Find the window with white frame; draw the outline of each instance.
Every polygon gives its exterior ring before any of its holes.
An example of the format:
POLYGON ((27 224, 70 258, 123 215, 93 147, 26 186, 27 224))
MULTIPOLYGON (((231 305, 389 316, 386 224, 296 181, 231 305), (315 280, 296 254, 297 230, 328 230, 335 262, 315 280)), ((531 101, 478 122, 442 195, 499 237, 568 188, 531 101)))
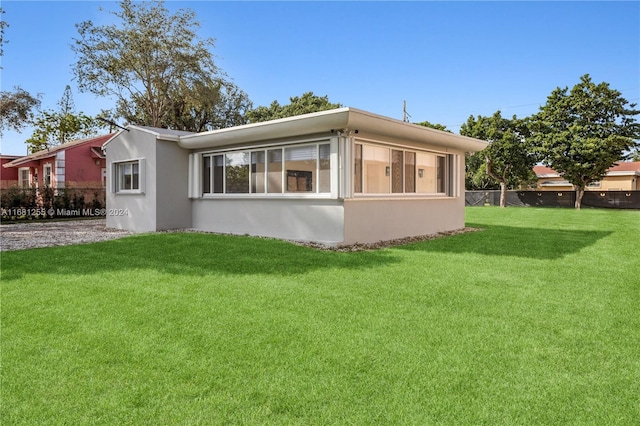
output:
POLYGON ((31 182, 30 175, 30 170, 27 166, 27 168, 19 168, 18 175, 18 184, 20 188, 26 188, 30 187, 31 182))
POLYGON ((354 147, 354 193, 359 194, 425 194, 446 195, 450 186, 450 177, 448 155, 431 152, 406 149, 363 143, 356 143, 354 147))
POLYGON ((132 160, 134 161, 119 162, 114 164, 115 188, 115 192, 141 192, 142 189, 141 184, 141 160, 132 160))
POLYGON ((50 164, 45 164, 43 167, 43 182, 45 187, 52 187, 52 165, 50 164))
POLYGON ((330 143, 312 143, 297 145, 248 150, 231 151, 222 153, 202 154, 202 194, 277 194, 300 193, 318 194, 331 192, 330 154, 330 143))

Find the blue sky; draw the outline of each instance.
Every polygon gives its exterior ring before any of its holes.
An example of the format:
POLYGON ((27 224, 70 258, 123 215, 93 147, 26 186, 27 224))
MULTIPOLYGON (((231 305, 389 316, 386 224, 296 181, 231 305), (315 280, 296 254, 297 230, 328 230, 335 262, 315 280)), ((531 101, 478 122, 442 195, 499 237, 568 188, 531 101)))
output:
MULTIPOLYGON (((444 124, 456 133, 470 115, 490 115, 499 109, 506 115, 526 116, 536 112, 554 88, 575 85, 582 74, 589 73, 596 83, 606 81, 632 103, 640 101, 640 2, 257 2, 167 1, 166 6, 173 11, 183 7, 194 10, 201 25, 199 36, 215 38, 217 63, 250 97, 255 106, 267 105, 274 100, 287 104, 289 97, 312 91, 341 104, 400 119, 404 99, 412 122, 427 121, 444 124)), ((55 108, 67 84, 71 85, 77 110, 92 115, 113 105, 113 101, 77 91, 72 71, 75 58, 70 46, 77 35, 75 24, 87 20, 102 24, 110 19, 108 14, 97 9, 117 10, 118 3, 111 1, 19 1, 3 0, 4 18, 8 23, 0 83, 3 91, 18 85, 33 94, 42 93, 42 109, 55 108)), ((4 132, 0 153, 22 155, 26 153, 25 141, 31 134, 32 128, 20 133, 4 132)))

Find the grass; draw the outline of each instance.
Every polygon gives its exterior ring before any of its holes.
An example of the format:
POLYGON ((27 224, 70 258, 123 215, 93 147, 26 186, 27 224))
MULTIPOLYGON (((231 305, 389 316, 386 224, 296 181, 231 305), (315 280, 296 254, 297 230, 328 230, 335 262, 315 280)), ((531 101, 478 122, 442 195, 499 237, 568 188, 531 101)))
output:
POLYGON ((2 253, 2 362, 2 424, 623 424, 640 422, 640 290, 640 211, 588 210, 468 207, 467 223, 484 231, 376 251, 349 253, 324 252, 272 240, 202 234, 150 234, 94 244, 2 253))

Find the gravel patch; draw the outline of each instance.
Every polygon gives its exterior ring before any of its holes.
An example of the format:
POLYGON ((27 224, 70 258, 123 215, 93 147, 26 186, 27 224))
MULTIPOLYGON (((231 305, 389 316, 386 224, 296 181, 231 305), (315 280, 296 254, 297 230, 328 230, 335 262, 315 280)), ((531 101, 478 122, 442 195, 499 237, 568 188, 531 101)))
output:
POLYGON ((0 251, 7 251, 20 250, 43 247, 61 246, 110 240, 124 237, 133 234, 133 232, 106 228, 106 219, 90 219, 86 220, 76 220, 49 222, 24 222, 0 225, 0 251))

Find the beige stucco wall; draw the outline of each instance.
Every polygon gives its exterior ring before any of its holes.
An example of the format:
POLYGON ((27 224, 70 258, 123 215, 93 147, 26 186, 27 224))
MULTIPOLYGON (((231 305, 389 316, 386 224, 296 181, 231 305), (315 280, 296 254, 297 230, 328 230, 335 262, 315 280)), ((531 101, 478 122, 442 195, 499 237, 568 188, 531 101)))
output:
MULTIPOLYGON (((607 176, 601 180, 599 186, 591 186, 586 188, 587 191, 626 190, 640 190, 640 177, 628 175, 626 176, 607 176)), ((553 177, 551 178, 539 178, 536 190, 549 191, 570 191, 574 190, 573 185, 540 186, 544 182, 558 182, 566 180, 561 177, 553 177)))
POLYGON ((623 191, 628 190, 635 190, 640 189, 638 186, 638 180, 640 177, 634 176, 608 176, 601 180, 599 187, 595 188, 591 187, 586 190, 619 190, 623 191))
POLYGON ((465 227, 464 212, 465 203, 464 196, 464 153, 448 150, 452 154, 456 154, 457 164, 453 165, 456 172, 451 184, 456 186, 452 190, 452 196, 427 196, 423 197, 411 195, 374 198, 359 196, 344 201, 344 220, 345 238, 342 244, 370 243, 414 236, 420 236, 461 229, 465 227))
POLYGON ((563 182, 566 180, 561 177, 552 177, 548 178, 542 178, 538 179, 537 184, 536 190, 541 191, 569 191, 573 190, 573 185, 569 184, 558 185, 548 186, 542 186, 542 183, 549 182, 563 182))
POLYGON ((464 228, 464 199, 459 197, 455 198, 446 197, 438 199, 359 199, 345 200, 345 215, 344 219, 345 237, 344 244, 365 243, 371 243, 413 236, 427 235, 464 228))

